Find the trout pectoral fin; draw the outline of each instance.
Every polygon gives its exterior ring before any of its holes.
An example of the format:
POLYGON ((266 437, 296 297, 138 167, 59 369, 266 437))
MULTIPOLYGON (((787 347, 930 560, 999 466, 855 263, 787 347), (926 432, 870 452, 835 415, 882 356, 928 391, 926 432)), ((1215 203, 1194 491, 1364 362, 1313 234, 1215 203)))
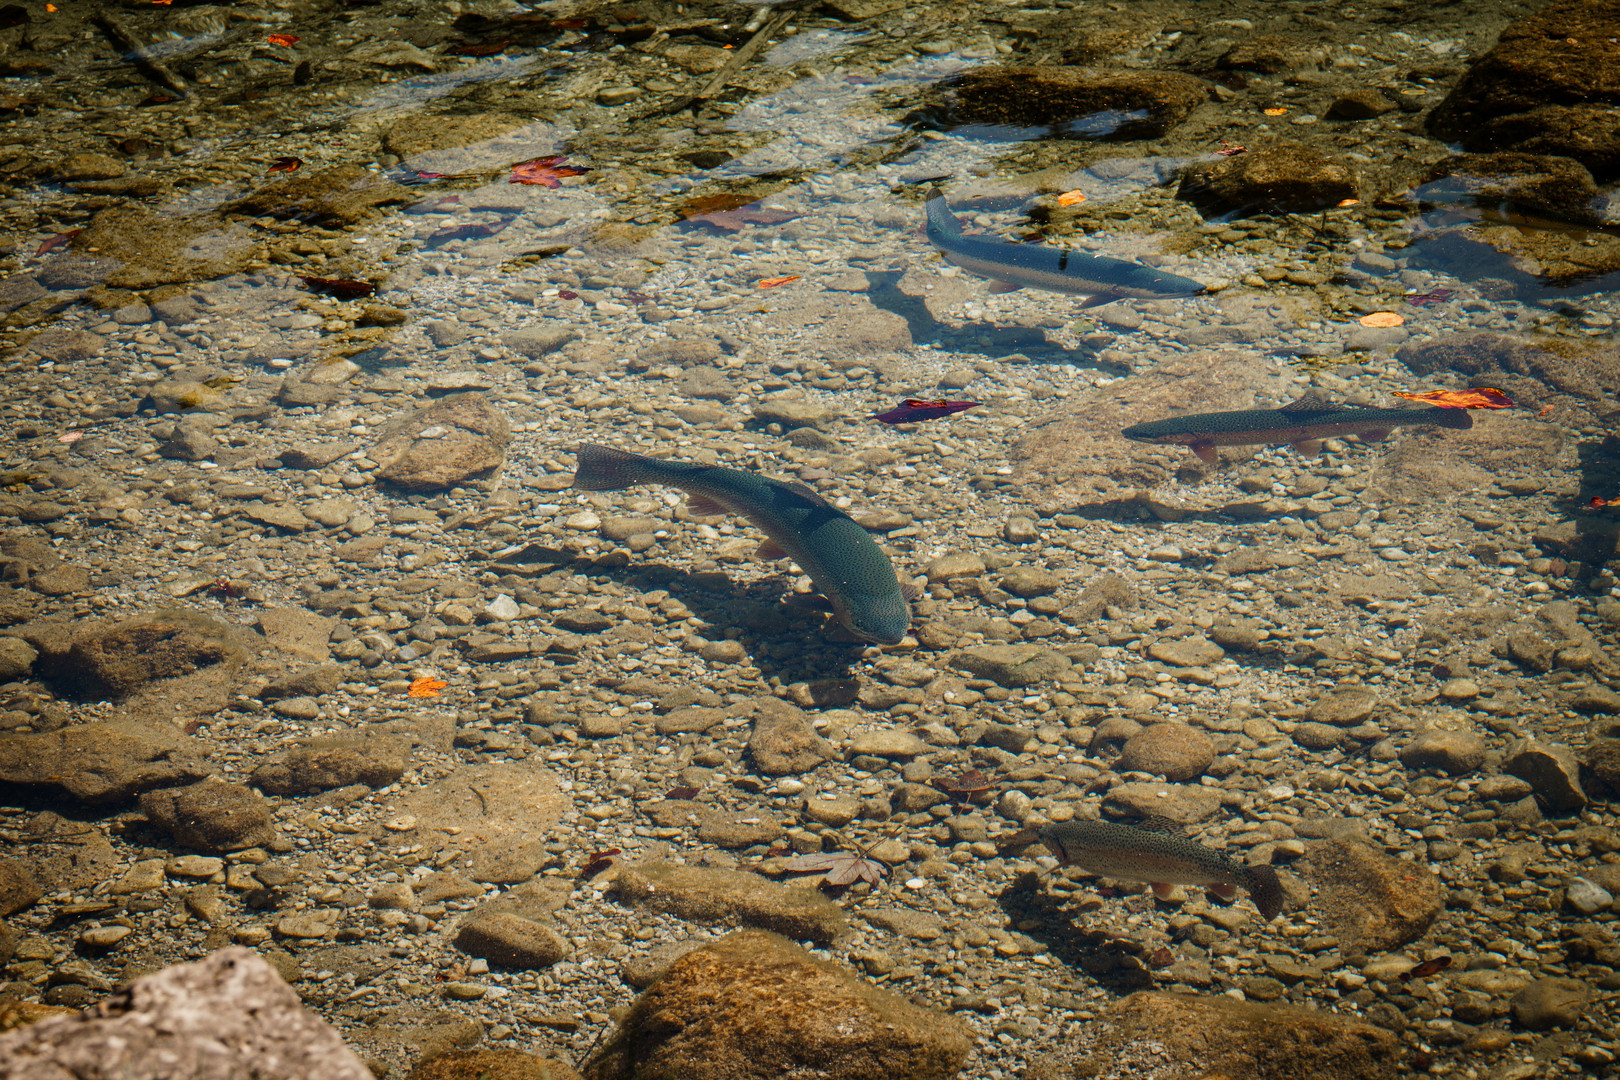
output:
POLYGON ((686 508, 689 513, 698 517, 721 516, 729 512, 718 502, 705 496, 693 495, 688 495, 685 502, 686 508))
POLYGON ((1310 439, 1293 443, 1292 448, 1300 454, 1310 456, 1320 454, 1323 449, 1323 440, 1315 439, 1310 439))
POLYGON ((799 609, 830 613, 834 611, 833 604, 825 597, 818 593, 793 593, 784 600, 785 605, 799 609))
POLYGON ((1361 442, 1368 443, 1380 441, 1386 438, 1391 433, 1390 429, 1382 428, 1375 428, 1358 433, 1357 437, 1361 442))
POLYGON ((1151 888, 1155 897, 1163 902, 1172 899, 1176 886, 1169 883, 1153 882, 1151 888))
POLYGON ((1122 298, 1119 294, 1107 293, 1099 293, 1088 297, 1080 306, 1080 310, 1088 309, 1112 303, 1122 298))
POLYGON ((1194 444, 1188 447, 1194 455, 1205 464, 1214 465, 1218 463, 1218 452, 1212 444, 1194 444))
POLYGON ((1234 886, 1221 884, 1207 886, 1207 890, 1219 898, 1226 901, 1231 901, 1235 899, 1237 890, 1234 886))
POLYGON ((920 595, 920 591, 916 585, 910 582, 902 581, 899 586, 900 591, 903 597, 908 603, 914 601, 920 595))
POLYGON ((768 538, 762 541, 756 549, 755 554, 759 558, 767 560, 774 560, 788 557, 788 553, 774 540, 768 538))
POLYGON ((992 281, 989 287, 989 292, 993 294, 998 294, 1016 291, 1024 287, 1015 283, 996 280, 998 281, 992 281))

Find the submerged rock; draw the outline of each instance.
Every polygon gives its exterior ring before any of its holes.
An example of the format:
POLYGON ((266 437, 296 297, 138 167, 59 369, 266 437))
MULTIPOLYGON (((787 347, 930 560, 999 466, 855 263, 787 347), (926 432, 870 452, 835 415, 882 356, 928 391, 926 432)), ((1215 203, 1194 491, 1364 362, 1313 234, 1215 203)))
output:
POLYGON ((797 940, 827 944, 846 933, 848 922, 841 908, 819 892, 779 885, 754 874, 725 869, 679 866, 663 863, 645 863, 623 869, 614 886, 620 900, 639 908, 668 912, 699 923, 752 927, 778 932, 797 940))
POLYGON ((1612 107, 1620 104, 1620 87, 1614 79, 1614 40, 1620 36, 1620 12, 1612 4, 1575 0, 1558 0, 1506 27, 1493 48, 1474 63, 1425 121, 1430 133, 1441 139, 1461 142, 1468 150, 1517 149, 1572 157, 1605 176, 1611 176, 1620 162, 1614 155, 1612 107), (1608 106, 1609 118, 1591 116, 1608 106))
POLYGON ((1182 171, 1177 197, 1193 203, 1206 215, 1238 211, 1305 212, 1326 208, 1359 197, 1357 176, 1347 164, 1325 157, 1318 150, 1300 143, 1280 142, 1263 149, 1193 165, 1182 171))
POLYGON ((197 1080, 224 1080, 245 1075, 268 1080, 371 1080, 373 1074, 325 1022, 302 1006, 297 995, 265 960, 247 948, 232 946, 195 963, 176 965, 139 979, 92 1010, 38 1022, 0 1036, 0 1080, 39 1080, 44 1076, 78 1077, 87 1080, 163 1080, 180 1075, 197 1080))
POLYGON ((654 1075, 679 1076, 687 1080, 771 1080, 808 1074, 827 1080, 950 1080, 964 1063, 972 1044, 960 1020, 913 1004, 890 990, 880 989, 839 965, 815 958, 787 940, 760 931, 741 931, 679 957, 637 1000, 613 1036, 582 1068, 588 1080, 626 1080, 654 1075))
POLYGON ((1301 875, 1321 888, 1314 906, 1347 953, 1374 953, 1391 951, 1422 937, 1443 909, 1444 888, 1428 866, 1391 857, 1366 842, 1349 838, 1335 838, 1314 847, 1308 855, 1301 875))
POLYGON ((1164 1075, 1215 1077, 1333 1077, 1337 1080, 1392 1080, 1407 1073, 1396 1034, 1362 1019, 1330 1011, 1238 1001, 1228 997, 1146 991, 1112 1004, 1096 1022, 1076 1026, 1066 1046, 1037 1060, 1026 1074, 1027 1080, 1078 1080, 1092 1076, 1141 1074, 1143 1061, 1154 1061, 1153 1071, 1167 1070, 1164 1075))
POLYGON ((982 67, 955 77, 942 84, 943 102, 919 115, 926 125, 947 128, 1006 128, 1010 137, 1028 137, 1028 129, 1038 128, 1063 137, 1120 140, 1160 138, 1183 121, 1208 98, 1207 84, 1193 76, 1178 72, 1035 65, 982 67))
POLYGON ((446 488, 491 471, 502 465, 510 438, 508 421, 485 394, 474 392, 447 396, 436 403, 396 417, 384 427, 369 454, 381 464, 377 477, 407 490, 420 491, 446 488))

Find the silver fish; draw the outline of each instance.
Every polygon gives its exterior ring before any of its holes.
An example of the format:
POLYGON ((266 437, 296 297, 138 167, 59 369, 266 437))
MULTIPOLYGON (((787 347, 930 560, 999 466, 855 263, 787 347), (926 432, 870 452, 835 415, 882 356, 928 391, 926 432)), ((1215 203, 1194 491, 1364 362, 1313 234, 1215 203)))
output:
POLYGON ((1015 244, 968 236, 962 229, 961 221, 951 212, 941 188, 932 187, 926 206, 928 239, 953 264, 996 283, 995 291, 1008 291, 1024 287, 1090 297, 1080 307, 1091 308, 1126 298, 1179 298, 1203 294, 1205 286, 1189 278, 1158 271, 1138 263, 1035 244, 1015 244))

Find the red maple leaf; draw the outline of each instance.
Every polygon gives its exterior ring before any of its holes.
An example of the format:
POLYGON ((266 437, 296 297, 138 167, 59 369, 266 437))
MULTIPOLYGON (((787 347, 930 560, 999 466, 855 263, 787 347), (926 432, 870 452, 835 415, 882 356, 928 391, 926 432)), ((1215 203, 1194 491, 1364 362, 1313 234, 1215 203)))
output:
POLYGON ((589 171, 588 167, 567 164, 563 155, 552 155, 517 164, 512 167, 508 182, 538 185, 551 189, 559 189, 564 177, 582 175, 589 171))

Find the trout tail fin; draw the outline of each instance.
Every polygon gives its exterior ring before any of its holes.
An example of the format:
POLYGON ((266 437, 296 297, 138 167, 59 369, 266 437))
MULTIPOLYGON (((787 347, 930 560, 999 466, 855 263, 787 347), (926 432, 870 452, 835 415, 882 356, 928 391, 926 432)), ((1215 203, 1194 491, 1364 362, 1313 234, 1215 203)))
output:
POLYGON ((963 233, 960 221, 950 209, 943 190, 936 184, 929 189, 926 205, 927 229, 930 234, 948 237, 961 237, 963 233))
POLYGON ((1249 875, 1248 892, 1265 919, 1270 920, 1276 917, 1284 907, 1285 897, 1280 881, 1274 869, 1267 865, 1254 865, 1248 867, 1249 875))
POLYGON ((1443 408, 1439 410, 1441 415, 1434 418, 1436 423, 1443 427, 1464 430, 1471 429, 1474 424, 1473 416, 1470 410, 1462 408, 1443 408))
POLYGON ((643 460, 639 455, 596 444, 582 444, 576 449, 577 469, 572 484, 574 488, 593 491, 622 490, 637 482, 638 467, 643 460))

